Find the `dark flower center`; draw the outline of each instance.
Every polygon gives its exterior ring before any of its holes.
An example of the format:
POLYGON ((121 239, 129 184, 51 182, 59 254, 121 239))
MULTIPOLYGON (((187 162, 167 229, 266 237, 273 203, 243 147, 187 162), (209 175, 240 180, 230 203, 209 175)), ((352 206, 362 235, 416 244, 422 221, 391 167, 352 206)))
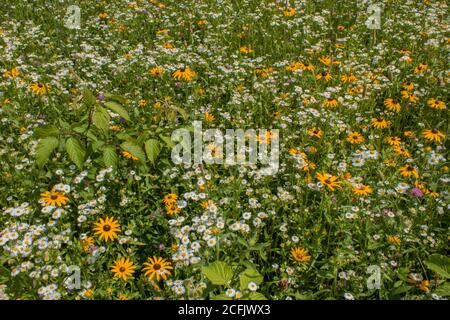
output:
POLYGON ((111 226, 109 225, 104 225, 103 228, 104 231, 107 232, 111 230, 111 226))
POLYGON ((157 263, 153 265, 153 269, 156 270, 157 270, 161 269, 161 265, 157 263))
POLYGON ((51 199, 54 200, 58 199, 58 196, 57 195, 53 195, 52 194, 51 199))
POLYGON ((328 73, 326 72, 322 72, 322 76, 324 77, 327 76, 328 73))
POLYGON ((122 267, 118 270, 121 272, 125 272, 126 268, 124 267, 122 267))

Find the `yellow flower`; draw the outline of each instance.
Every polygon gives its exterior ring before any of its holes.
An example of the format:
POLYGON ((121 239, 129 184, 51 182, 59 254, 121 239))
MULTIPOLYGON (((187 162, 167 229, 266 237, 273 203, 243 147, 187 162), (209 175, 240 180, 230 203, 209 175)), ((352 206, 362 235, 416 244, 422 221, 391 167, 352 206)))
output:
POLYGON ((323 72, 318 74, 314 77, 318 80, 323 79, 327 81, 327 82, 331 80, 332 78, 332 76, 330 72, 326 71, 323 72))
POLYGON ((325 186, 332 191, 336 190, 334 189, 336 188, 340 188, 341 186, 341 182, 338 182, 338 177, 325 173, 317 173, 316 176, 317 179, 325 186))
POLYGON ((204 118, 206 122, 213 122, 215 119, 214 115, 210 114, 209 112, 205 112, 204 114, 204 118))
POLYGON ((49 86, 41 83, 35 83, 31 85, 30 88, 32 92, 38 95, 43 95, 49 91, 49 86))
POLYGON ((165 205, 170 205, 176 203, 177 199, 178 198, 176 194, 172 193, 171 193, 164 196, 163 201, 165 205))
POLYGON ((289 8, 285 10, 284 9, 283 14, 284 16, 289 17, 294 16, 296 13, 296 9, 294 8, 289 8))
POLYGON ((400 146, 401 140, 399 137, 391 136, 386 138, 385 139, 385 140, 389 145, 394 146, 400 146))
POLYGON ((139 159, 139 158, 134 156, 129 152, 124 150, 123 152, 122 150, 122 154, 125 158, 130 159, 134 161, 140 160, 139 159))
POLYGON ((144 99, 140 99, 138 102, 138 105, 141 106, 146 106, 148 103, 148 101, 144 99))
POLYGON ((94 241, 92 237, 87 237, 82 240, 83 251, 88 252, 90 250, 94 243, 94 241))
POLYGON ((410 177, 412 176, 416 178, 419 178, 418 170, 411 165, 408 164, 400 168, 400 172, 403 177, 410 177))
POLYGON ((427 101, 428 106, 432 107, 430 108, 441 110, 446 109, 446 106, 444 102, 433 98, 432 98, 427 101))
POLYGON ((135 267, 132 261, 127 258, 123 258, 117 259, 114 263, 114 264, 111 269, 111 270, 117 278, 125 280, 125 281, 132 276, 135 271, 135 267))
POLYGON ((445 139, 445 135, 441 132, 435 129, 429 130, 431 129, 427 129, 422 132, 422 133, 425 139, 432 141, 440 142, 445 139))
POLYGON ((311 128, 307 130, 308 135, 315 137, 320 139, 323 135, 323 132, 320 130, 315 128, 311 128))
POLYGON ((393 111, 397 113, 400 112, 401 108, 401 107, 400 103, 397 100, 390 98, 386 99, 385 98, 384 105, 391 111, 393 111))
POLYGON ((401 241, 400 237, 396 235, 390 235, 388 238, 388 242, 393 245, 397 245, 396 246, 400 245, 401 241))
POLYGON ((43 201, 44 205, 47 206, 56 206, 60 207, 66 204, 69 198, 65 196, 64 193, 57 191, 47 191, 43 193, 41 193, 41 201, 43 201))
POLYGON ((165 280, 171 275, 170 269, 173 269, 171 262, 167 261, 167 259, 166 258, 158 257, 154 256, 153 258, 148 258, 147 262, 143 263, 145 267, 141 270, 145 272, 145 276, 148 276, 149 280, 151 280, 156 276, 157 281, 160 281, 161 278, 165 280))
POLYGON ((177 80, 191 81, 196 75, 196 72, 191 69, 188 67, 186 68, 182 68, 175 71, 172 75, 173 78, 177 80))
POLYGON ((372 126, 377 129, 381 129, 386 128, 389 126, 391 122, 382 118, 375 118, 377 119, 372 119, 371 122, 372 126))
POLYGON ((360 133, 356 132, 351 132, 347 137, 347 141, 348 141, 353 144, 359 144, 363 142, 364 140, 364 138, 360 133))
POLYGON ((120 232, 120 224, 113 218, 106 217, 104 221, 103 218, 100 218, 100 221, 96 223, 95 224, 96 227, 92 230, 96 231, 95 234, 99 236, 101 240, 110 241, 114 240, 117 236, 117 232, 120 232))
POLYGON ((308 261, 312 258, 311 257, 306 249, 299 247, 294 247, 296 248, 292 248, 291 253, 292 258, 296 261, 298 262, 302 262, 303 263, 308 261))
POLYGON ((108 17, 108 14, 106 13, 99 13, 98 16, 100 19, 103 19, 108 17))
POLYGON ((251 48, 246 46, 241 46, 243 47, 240 47, 239 51, 244 54, 248 54, 254 52, 251 48))
POLYGON ((368 195, 373 192, 372 188, 369 186, 368 186, 361 184, 356 184, 352 189, 352 191, 355 195, 360 196, 364 196, 368 195))
POLYGON ((336 99, 332 98, 328 98, 323 101, 323 106, 330 108, 336 107, 338 105, 338 101, 336 99))
POLYGON ((164 69, 161 67, 154 67, 149 70, 150 75, 155 76, 159 76, 163 74, 164 73, 164 69))
POLYGON ((430 291, 429 286, 429 282, 428 280, 424 280, 422 281, 418 284, 418 288, 422 291, 424 292, 428 292, 430 291))

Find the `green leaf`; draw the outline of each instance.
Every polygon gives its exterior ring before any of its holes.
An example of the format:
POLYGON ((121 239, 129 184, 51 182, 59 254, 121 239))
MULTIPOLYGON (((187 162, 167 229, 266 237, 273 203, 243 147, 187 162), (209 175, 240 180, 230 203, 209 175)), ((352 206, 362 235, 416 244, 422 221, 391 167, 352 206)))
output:
POLYGON ((125 97, 118 95, 108 93, 104 93, 105 97, 109 100, 112 100, 117 102, 123 105, 127 103, 127 99, 125 97))
POLYGON ((36 162, 39 168, 42 168, 49 159, 50 156, 53 151, 57 148, 59 144, 59 140, 55 137, 46 137, 48 138, 41 139, 38 143, 37 147, 36 148, 36 162))
POLYGON ((118 160, 118 156, 116 150, 114 146, 107 146, 104 148, 103 155, 103 161, 106 167, 111 167, 116 168, 117 166, 118 160))
POLYGON ((446 278, 450 278, 450 258, 439 254, 434 254, 429 257, 427 261, 424 261, 425 265, 431 270, 446 278))
POLYGON ((217 295, 211 298, 211 300, 231 300, 233 299, 229 297, 224 294, 221 294, 217 295))
POLYGON ((233 276, 233 272, 231 268, 226 263, 219 261, 217 261, 207 266, 203 266, 201 269, 202 273, 210 280, 212 284, 219 285, 225 285, 231 280, 233 276))
POLYGON ((76 164, 80 170, 83 166, 84 161, 85 157, 85 152, 84 148, 81 144, 77 139, 73 137, 69 137, 66 141, 65 147, 70 159, 76 164))
POLYGON ((36 128, 34 132, 35 136, 38 138, 44 138, 50 136, 56 136, 59 134, 59 130, 56 126, 52 125, 44 125, 44 126, 36 128))
POLYGON ((171 139, 172 138, 163 135, 159 135, 160 138, 165 142, 168 147, 173 148, 175 145, 171 139))
POLYGON ((145 162, 145 154, 141 147, 138 145, 134 143, 129 141, 125 141, 120 145, 122 149, 129 152, 130 153, 135 157, 137 157, 141 162, 145 162))
POLYGON ((106 133, 109 129, 109 125, 110 117, 106 110, 105 109, 100 107, 96 107, 93 114, 92 118, 94 126, 95 126, 104 133, 106 133))
POLYGON ((150 139, 145 142, 145 150, 148 158, 151 164, 154 164, 160 152, 160 145, 158 140, 154 139, 150 139))
POLYGON ((128 121, 130 121, 130 118, 128 112, 118 103, 114 101, 110 101, 105 103, 105 106, 114 112, 118 114, 123 118, 128 121))
POLYGON ((248 297, 249 300, 267 300, 267 298, 262 294, 258 292, 251 292, 248 297))
POLYGON ((240 275, 240 290, 244 290, 248 289, 248 285, 250 282, 254 282, 259 285, 259 284, 263 282, 263 277, 256 269, 248 268, 240 275))
POLYGON ((450 282, 447 282, 443 284, 434 291, 437 295, 445 297, 450 296, 450 282))
POLYGON ((85 89, 83 94, 83 98, 87 106, 92 105, 96 103, 96 99, 91 90, 87 89, 85 89))

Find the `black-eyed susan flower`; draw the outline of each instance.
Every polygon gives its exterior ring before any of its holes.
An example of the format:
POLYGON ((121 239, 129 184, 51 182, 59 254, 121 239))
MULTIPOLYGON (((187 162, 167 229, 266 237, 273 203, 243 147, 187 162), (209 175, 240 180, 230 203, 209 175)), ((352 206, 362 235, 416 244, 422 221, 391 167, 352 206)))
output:
POLYGON ((356 132, 351 132, 347 137, 347 141, 353 144, 359 144, 363 142, 364 140, 364 138, 360 133, 356 132))
POLYGON ((323 131, 320 130, 314 127, 315 128, 311 128, 307 130, 308 135, 313 137, 320 138, 318 139, 322 138, 323 134, 323 131))
POLYGON ((432 98, 428 100, 427 103, 428 106, 434 109, 442 110, 446 108, 445 102, 432 98))
POLYGON ((395 245, 397 246, 401 244, 401 240, 399 236, 395 235, 392 235, 388 236, 388 241, 390 244, 395 245))
POLYGON ((323 104, 324 107, 331 108, 338 106, 338 102, 337 99, 332 98, 328 98, 324 100, 322 104, 323 104))
POLYGON ((389 109, 387 110, 393 111, 397 113, 401 111, 401 107, 400 103, 397 100, 390 98, 384 100, 384 105, 389 109))
POLYGON ((371 120, 371 124, 374 128, 379 129, 383 129, 389 127, 389 126, 391 122, 388 120, 381 118, 376 118, 371 120))
POLYGON ((444 140, 445 139, 445 135, 443 133, 436 129, 426 129, 424 130, 423 130, 422 134, 425 139, 431 141, 440 142, 444 140))
POLYGON ((98 235, 101 240, 110 241, 115 240, 113 239, 117 238, 117 233, 121 231, 120 228, 120 224, 114 218, 106 217, 105 219, 101 218, 100 218, 99 222, 97 222, 96 221, 94 230, 96 235, 98 235))
POLYGON ((49 86, 41 83, 35 83, 31 85, 30 88, 32 92, 38 95, 42 95, 46 94, 49 90, 49 86))
POLYGON ((399 169, 400 172, 403 177, 412 177, 419 178, 419 175, 418 170, 414 167, 411 165, 409 164, 404 166, 399 169))
POLYGON ((308 262, 311 258, 311 257, 306 249, 299 247, 295 247, 291 249, 291 257, 296 261, 301 263, 308 262))
POLYGON ((195 71, 194 71, 188 67, 184 68, 181 68, 172 73, 172 78, 177 80, 190 81, 197 75, 195 71))
POLYGON ((125 281, 131 277, 132 277, 134 272, 136 268, 133 263, 129 258, 125 258, 123 257, 116 260, 111 268, 111 270, 114 274, 114 276, 125 281))
POLYGON ((388 136, 390 137, 386 137, 385 140, 389 145, 394 146, 400 146, 401 142, 401 138, 394 136, 388 136))
POLYGON ((68 198, 63 192, 57 191, 47 191, 43 193, 41 193, 41 200, 45 206, 56 206, 60 207, 64 205, 68 202, 68 198))
POLYGON ((338 177, 325 173, 317 173, 316 176, 320 183, 327 187, 329 190, 334 191, 336 187, 337 188, 340 188, 341 186, 341 182, 338 181, 338 177))
POLYGON ((357 184, 353 186, 352 191, 355 195, 360 196, 366 196, 372 193, 373 190, 372 189, 370 186, 361 184, 357 184))
POLYGON ((161 279, 166 280, 171 275, 172 263, 165 258, 159 257, 154 256, 153 258, 148 258, 147 261, 143 264, 144 266, 143 270, 145 275, 151 280, 156 277, 157 282, 161 279))
POLYGON ((315 76, 316 79, 319 80, 323 79, 328 82, 329 81, 332 79, 332 76, 330 72, 329 71, 325 71, 321 73, 320 73, 315 76))
POLYGON ((125 158, 135 161, 138 161, 139 159, 139 158, 134 156, 129 152, 124 150, 123 149, 122 154, 125 158))
POLYGON ((176 202, 178 198, 178 196, 176 194, 172 193, 165 195, 163 199, 163 203, 166 205, 168 205, 176 203, 176 202))
POLYGON ((163 74, 164 74, 165 70, 161 67, 155 66, 157 67, 154 67, 149 70, 149 74, 153 76, 159 76, 163 74))

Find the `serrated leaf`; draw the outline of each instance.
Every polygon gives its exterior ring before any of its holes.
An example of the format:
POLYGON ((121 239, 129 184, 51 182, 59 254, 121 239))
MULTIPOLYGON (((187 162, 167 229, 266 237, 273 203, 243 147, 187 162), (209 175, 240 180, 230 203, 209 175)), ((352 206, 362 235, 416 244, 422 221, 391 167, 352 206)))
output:
POLYGON ((201 269, 202 273, 210 280, 212 284, 219 285, 225 285, 231 280, 233 276, 233 272, 231 268, 225 263, 220 261, 216 261, 207 266, 203 266, 201 269))
POLYGON ((50 136, 56 136, 59 134, 59 130, 56 126, 52 125, 44 125, 44 126, 36 128, 34 132, 35 136, 39 138, 44 138, 50 136))
POLYGON ((175 146, 174 142, 170 139, 172 138, 163 135, 159 135, 159 136, 166 144, 169 148, 173 148, 175 146))
POLYGON ((158 140, 154 139, 150 139, 145 142, 145 150, 148 158, 151 164, 154 164, 160 152, 160 144, 158 140))
POLYGON ((110 117, 109 115, 104 108, 98 107, 96 107, 93 113, 92 119, 93 121, 94 126, 95 126, 104 133, 106 133, 109 129, 109 125, 110 117))
POLYGON ((103 151, 103 161, 106 167, 111 167, 116 168, 117 166, 118 160, 118 156, 116 152, 116 150, 114 146, 106 146, 103 151))
POLYGON ((127 103, 127 99, 125 97, 118 95, 108 93, 104 93, 105 97, 109 100, 113 100, 123 105, 127 103))
POLYGON ((110 101, 105 103, 105 106, 114 112, 118 114, 123 118, 128 121, 130 121, 130 118, 128 112, 118 103, 114 101, 110 101))
POLYGON ((240 276, 240 290, 244 290, 248 289, 248 285, 250 282, 254 282, 257 284, 259 284, 263 282, 263 276, 256 270, 251 268, 247 268, 240 276))
POLYGON ((450 278, 450 258, 439 254, 434 254, 429 257, 427 261, 424 261, 425 265, 431 270, 446 278, 450 278))
POLYGON ((42 168, 49 159, 50 156, 53 151, 57 148, 59 144, 59 140, 55 137, 46 137, 48 138, 41 139, 38 143, 37 147, 36 148, 36 162, 39 168, 42 168))
POLYGON ((79 169, 82 169, 85 157, 85 149, 77 139, 73 137, 69 137, 66 141, 65 147, 70 159, 76 164, 79 169))
POLYGON ((129 141, 125 141, 120 145, 123 150, 127 151, 133 155, 133 156, 138 158, 139 161, 144 162, 145 162, 145 154, 141 147, 138 145, 134 143, 129 141))

